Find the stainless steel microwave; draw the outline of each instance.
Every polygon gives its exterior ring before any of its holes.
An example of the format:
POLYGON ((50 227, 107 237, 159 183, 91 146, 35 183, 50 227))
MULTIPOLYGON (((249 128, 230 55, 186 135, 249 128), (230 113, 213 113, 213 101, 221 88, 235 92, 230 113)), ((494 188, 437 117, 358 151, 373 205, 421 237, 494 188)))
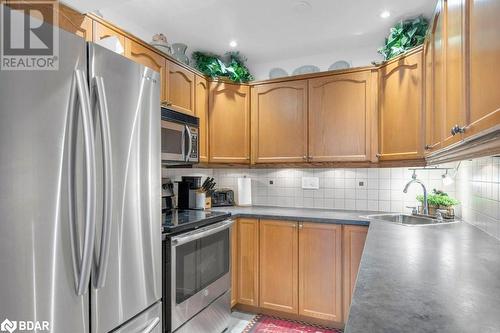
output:
POLYGON ((177 165, 194 164, 199 162, 199 118, 165 108, 161 108, 161 155, 162 163, 168 165, 177 165))

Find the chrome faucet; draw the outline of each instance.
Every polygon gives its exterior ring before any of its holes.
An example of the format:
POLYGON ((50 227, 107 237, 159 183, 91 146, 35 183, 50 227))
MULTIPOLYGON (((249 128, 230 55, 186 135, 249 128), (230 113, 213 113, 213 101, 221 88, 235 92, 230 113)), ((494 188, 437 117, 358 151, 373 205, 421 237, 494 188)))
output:
POLYGON ((427 190, 423 182, 417 179, 417 177, 415 171, 414 171, 412 176, 412 180, 407 183, 403 191, 405 193, 407 193, 409 186, 414 183, 417 183, 421 185, 423 189, 423 197, 424 195, 423 202, 423 213, 424 215, 428 215, 429 214, 427 198, 427 190))

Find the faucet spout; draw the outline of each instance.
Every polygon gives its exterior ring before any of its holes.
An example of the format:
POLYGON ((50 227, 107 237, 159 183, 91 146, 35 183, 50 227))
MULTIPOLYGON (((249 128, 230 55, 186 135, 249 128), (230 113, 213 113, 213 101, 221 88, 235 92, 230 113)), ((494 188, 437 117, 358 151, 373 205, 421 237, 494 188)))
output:
POLYGON ((404 189, 403 192, 406 193, 407 193, 409 186, 414 183, 420 184, 423 190, 423 213, 428 216, 429 212, 427 198, 428 198, 427 191, 427 190, 423 182, 417 179, 415 173, 412 177, 412 180, 411 180, 406 184, 404 189))

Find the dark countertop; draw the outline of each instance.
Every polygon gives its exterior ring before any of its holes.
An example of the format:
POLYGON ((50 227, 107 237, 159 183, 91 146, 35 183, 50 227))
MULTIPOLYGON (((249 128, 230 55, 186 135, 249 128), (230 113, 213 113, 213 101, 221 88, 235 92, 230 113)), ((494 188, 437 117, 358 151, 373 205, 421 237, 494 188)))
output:
POLYGON ((500 332, 500 241, 490 236, 468 223, 459 223, 434 226, 403 226, 385 222, 371 221, 360 266, 345 333, 374 333, 435 332, 444 333, 479 332, 483 333, 500 332))
POLYGON ((187 210, 174 209, 170 211, 162 213, 162 233, 167 234, 174 234, 180 232, 198 228, 210 224, 230 218, 230 214, 226 212, 220 211, 187 210))
POLYGON ((476 332, 487 333, 500 332, 500 241, 469 224, 463 222, 450 224, 423 226, 406 226, 380 221, 369 221, 362 217, 374 213, 363 211, 321 210, 254 206, 256 207, 219 207, 212 210, 229 212, 235 217, 242 217, 313 221, 327 223, 334 223, 370 225, 360 266, 345 333, 435 333, 462 333, 476 332))
POLYGON ((326 223, 340 224, 369 225, 369 220, 362 217, 371 214, 376 214, 381 212, 360 211, 340 210, 310 209, 304 208, 293 208, 273 207, 263 206, 241 207, 233 206, 235 207, 213 207, 211 211, 221 211, 231 213, 233 217, 239 217, 271 219, 281 219, 295 221, 306 221, 326 223))

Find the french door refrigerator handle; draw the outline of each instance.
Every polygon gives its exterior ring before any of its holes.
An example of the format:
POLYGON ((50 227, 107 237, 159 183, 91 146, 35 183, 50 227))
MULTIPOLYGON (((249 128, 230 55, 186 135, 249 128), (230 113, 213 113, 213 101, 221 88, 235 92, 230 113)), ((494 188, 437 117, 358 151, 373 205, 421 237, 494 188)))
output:
POLYGON ((94 267, 95 267, 93 280, 95 289, 103 288, 105 283, 109 258, 109 252, 111 236, 113 197, 112 153, 109 120, 109 114, 103 77, 98 76, 93 77, 93 106, 98 108, 102 136, 103 152, 103 164, 104 168, 103 179, 104 190, 103 203, 103 215, 99 258, 94 257, 94 267))
POLYGON ((192 151, 193 147, 192 146, 192 134, 189 128, 189 126, 185 125, 185 130, 188 136, 188 149, 186 154, 185 155, 185 160, 186 162, 189 161, 192 151))
MULTIPOLYGON (((80 250, 78 232, 78 227, 75 220, 75 211, 74 176, 74 155, 70 152, 69 184, 68 188, 69 192, 70 212, 69 216, 71 240, 74 273, 76 292, 78 296, 85 294, 89 283, 92 264, 92 256, 95 234, 96 197, 95 156, 94 135, 89 93, 86 77, 85 73, 81 70, 75 70, 70 99, 70 117, 74 117, 80 106, 82 111, 83 134, 85 157, 85 175, 86 179, 85 198, 85 219, 83 249, 80 257, 80 250)), ((74 140, 71 140, 69 147, 74 150, 74 140)))
POLYGON ((140 333, 150 333, 154 330, 153 329, 157 327, 160 322, 160 318, 159 317, 155 317, 148 325, 147 327, 143 329, 140 333))

